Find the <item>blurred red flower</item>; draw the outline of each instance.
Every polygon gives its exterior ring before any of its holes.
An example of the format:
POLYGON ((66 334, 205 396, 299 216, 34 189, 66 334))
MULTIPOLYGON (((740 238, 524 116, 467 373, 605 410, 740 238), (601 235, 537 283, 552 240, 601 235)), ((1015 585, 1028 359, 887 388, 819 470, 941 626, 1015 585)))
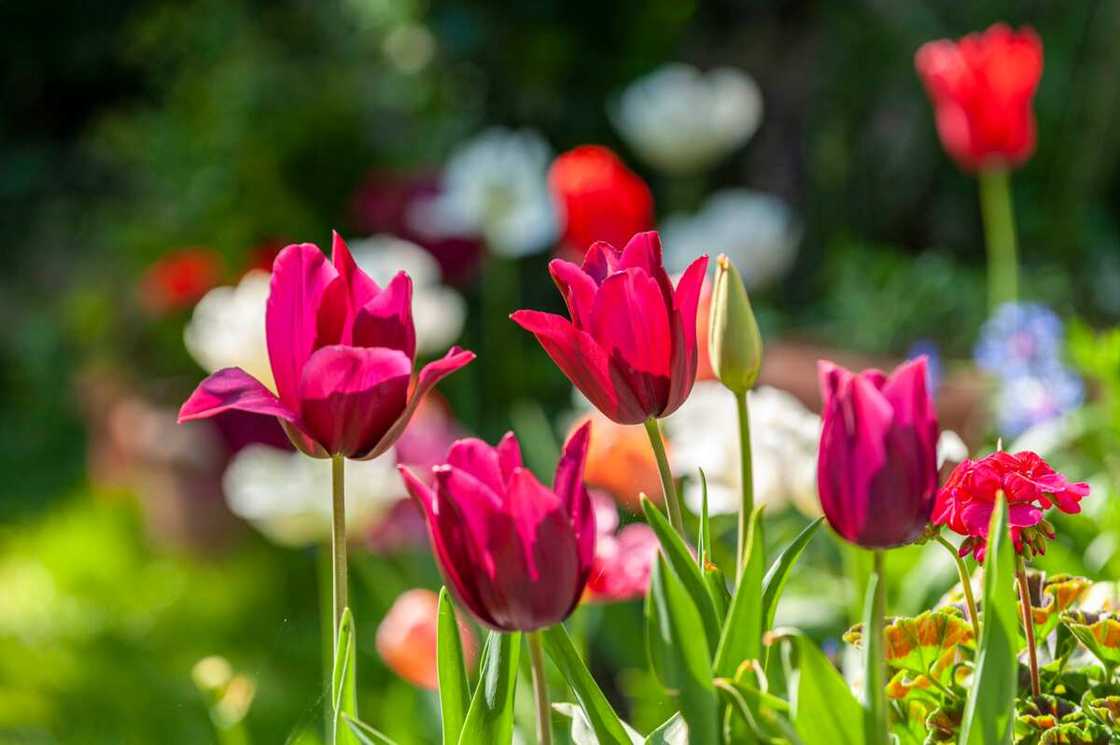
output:
POLYGON ((926 43, 915 54, 915 65, 935 108, 937 128, 944 147, 964 170, 973 171, 988 167, 1017 166, 1030 157, 1036 145, 1036 129, 1032 103, 1042 73, 1043 59, 1042 41, 1029 26, 1016 31, 1004 24, 996 24, 983 33, 970 34, 956 42, 945 39, 926 43))
POLYGON ((650 189, 640 177, 630 170, 614 152, 604 146, 584 145, 557 156, 550 168, 548 178, 550 189, 556 202, 562 224, 561 239, 568 252, 581 257, 593 242, 600 241, 620 246, 625 245, 632 236, 653 227, 653 199, 650 189))
POLYGON ((1026 451, 1013 454, 1003 451, 998 451, 978 460, 967 459, 957 466, 938 493, 932 517, 933 524, 946 526, 967 539, 961 546, 962 556, 971 552, 978 561, 983 561, 990 521, 997 493, 1001 491, 1006 495, 1011 533, 1016 550, 1023 554, 1025 546, 1038 553, 1045 553, 1044 538, 1054 538, 1052 528, 1043 520, 1043 510, 1056 505, 1062 512, 1080 513, 1080 500, 1089 495, 1089 485, 1083 482, 1071 483, 1034 452, 1026 451))
POLYGON ((147 268, 140 279, 138 287, 140 301, 143 307, 154 315, 162 315, 191 307, 204 295, 222 282, 224 270, 222 257, 211 249, 197 247, 177 250, 163 256, 147 268))

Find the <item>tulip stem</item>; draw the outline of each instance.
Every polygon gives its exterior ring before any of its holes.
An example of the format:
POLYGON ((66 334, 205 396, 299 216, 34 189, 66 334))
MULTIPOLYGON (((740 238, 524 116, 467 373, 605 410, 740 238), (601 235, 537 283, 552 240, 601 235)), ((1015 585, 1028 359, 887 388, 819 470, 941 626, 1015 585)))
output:
POLYGON ((334 644, 332 648, 337 652, 338 633, 343 612, 347 605, 347 553, 346 530, 345 495, 344 491, 345 457, 336 454, 332 459, 332 540, 333 614, 334 644))
POLYGON ((551 745, 552 741, 551 722, 551 709, 541 641, 541 633, 539 630, 526 633, 530 654, 533 686, 535 694, 539 744, 544 745, 551 745))
POLYGON ((886 595, 885 552, 880 549, 873 551, 874 566, 867 589, 863 622, 864 626, 865 673, 865 701, 864 710, 866 741, 869 745, 886 745, 890 741, 885 686, 886 665, 885 658, 885 607, 886 595))
POLYGON ((1016 233, 1013 212, 1009 173, 1004 168, 989 168, 979 172, 979 181, 981 208, 988 258, 989 302, 992 310, 1004 303, 1016 301, 1018 293, 1018 265, 1016 233))
POLYGON ((967 608, 969 619, 972 624, 975 642, 979 645, 980 635, 979 617, 971 584, 970 573, 957 548, 939 533, 934 539, 946 549, 956 564, 967 608))
POLYGON ((671 523, 682 539, 687 540, 685 535, 681 507, 675 484, 669 464, 658 420, 651 416, 644 423, 658 466, 664 499, 669 517, 671 523))
POLYGON ((1040 682, 1034 628, 1033 615, 1025 564, 1022 556, 1016 554, 1016 572, 1022 612, 1022 618, 1026 637, 1032 692, 1033 696, 1037 697, 1041 695, 1040 682))
POLYGON ((750 426, 747 392, 736 393, 739 430, 742 501, 740 509, 738 525, 736 582, 740 577, 747 558, 745 554, 750 520, 754 510, 754 499, 750 426))

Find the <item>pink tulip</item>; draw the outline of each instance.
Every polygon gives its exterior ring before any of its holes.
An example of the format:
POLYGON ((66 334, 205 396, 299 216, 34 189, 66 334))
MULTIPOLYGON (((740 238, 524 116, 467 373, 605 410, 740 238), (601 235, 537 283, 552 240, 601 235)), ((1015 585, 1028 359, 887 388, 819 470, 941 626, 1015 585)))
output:
POLYGON ((475 354, 453 347, 445 357, 424 367, 412 386, 415 340, 411 311, 412 280, 401 271, 382 289, 355 264, 344 241, 334 233, 333 254, 331 261, 313 244, 289 245, 275 259, 265 319, 268 349, 277 394, 239 368, 223 368, 204 380, 181 407, 179 422, 211 417, 231 409, 278 417, 296 448, 313 457, 343 456, 358 459, 373 458, 388 449, 402 432, 423 395, 442 378, 473 360, 475 354))
POLYGON ((833 529, 846 540, 866 548, 880 549, 906 544, 917 538, 930 520, 937 489, 937 457, 938 424, 934 405, 928 392, 925 357, 900 365, 889 377, 877 369, 854 374, 828 361, 818 364, 823 398, 823 423, 818 462, 818 484, 822 508, 833 529))
POLYGON ((426 513, 433 548, 446 581, 459 602, 485 626, 502 631, 531 631, 562 622, 579 602, 590 572, 595 550, 595 517, 591 500, 581 478, 589 440, 589 426, 583 426, 567 442, 558 465, 552 490, 542 485, 522 463, 518 440, 509 432, 495 448, 475 438, 459 440, 450 448, 446 464, 434 467, 435 485, 430 487, 404 467, 400 469, 408 489, 426 513))
POLYGON ((555 314, 519 309, 510 317, 534 336, 569 380, 607 417, 621 424, 635 424, 669 415, 687 399, 696 376, 698 362, 696 317, 700 291, 707 265, 707 257, 698 258, 686 269, 675 290, 662 262, 660 242, 656 232, 637 233, 622 251, 603 241, 592 244, 581 266, 562 260, 551 261, 550 272, 565 299, 571 320, 555 314))

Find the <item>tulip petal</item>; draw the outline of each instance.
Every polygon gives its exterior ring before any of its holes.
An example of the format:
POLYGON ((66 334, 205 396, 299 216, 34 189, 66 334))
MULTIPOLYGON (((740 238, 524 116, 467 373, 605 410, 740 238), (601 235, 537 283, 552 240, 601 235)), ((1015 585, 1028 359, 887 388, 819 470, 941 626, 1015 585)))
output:
POLYGON ((372 450, 364 453, 354 453, 353 459, 364 460, 376 457, 384 452, 395 443, 404 431, 413 414, 427 392, 446 376, 461 368, 475 359, 475 353, 456 347, 451 348, 445 356, 426 365, 420 372, 415 385, 409 395, 407 405, 396 421, 372 450))
POLYGON ((583 565, 589 565, 594 558, 596 537, 598 532, 595 511, 592 500, 584 483, 584 471, 590 443, 591 422, 587 421, 568 438, 556 469, 553 489, 565 505, 572 525, 575 530, 578 543, 578 554, 583 565))
POLYGON ((554 314, 530 310, 518 310, 510 318, 526 330, 534 334, 548 355, 575 387, 609 418, 620 423, 635 424, 643 422, 648 415, 641 408, 627 385, 620 379, 617 385, 604 352, 590 334, 577 328, 565 318, 554 314))
POLYGON ((549 263, 550 274, 565 300, 572 323, 578 329, 589 329, 591 313, 598 286, 597 282, 576 265, 567 261, 556 259, 549 263))
POLYGON ((602 283, 609 275, 614 273, 620 269, 622 251, 604 241, 596 241, 589 246, 581 266, 582 271, 594 280, 597 285, 602 283))
POLYGON ((699 351, 697 345, 697 315, 700 296, 708 264, 708 256, 702 256, 693 261, 681 276, 672 299, 673 333, 671 387, 668 403, 660 416, 666 416, 677 410, 688 397, 695 381, 699 362, 699 351))
POLYGON ((303 429, 330 454, 348 456, 369 451, 378 445, 406 407, 411 371, 411 360, 399 350, 380 348, 362 348, 334 345, 317 350, 310 358, 304 368, 300 392, 300 410, 303 429))
POLYGON ((363 307, 381 291, 376 282, 370 277, 356 264, 346 243, 336 231, 332 231, 332 262, 348 288, 349 306, 355 310, 363 307))
MULTIPOLYGON (((316 349, 322 346, 318 315, 328 288, 340 275, 315 244, 294 244, 283 249, 275 260, 266 311, 266 332, 269 357, 280 400, 292 410, 298 409, 300 383, 304 365, 316 349)), ((338 305, 337 288, 332 291, 331 309, 336 309, 338 305)), ((328 316, 335 318, 338 314, 333 312, 328 316)))
POLYGON ((661 414, 666 405, 670 388, 671 368, 671 343, 669 311, 657 281, 639 269, 628 269, 609 276, 601 285, 593 306, 591 332, 594 339, 607 355, 613 375, 625 381, 646 416, 661 414))
POLYGON ((291 422, 296 420, 297 416, 260 382, 239 368, 225 368, 215 372, 202 381, 181 407, 178 417, 179 423, 212 417, 226 411, 237 410, 276 417, 291 422))
POLYGON ((440 519, 449 515, 456 516, 457 512, 451 502, 440 503, 435 491, 417 477, 405 466, 397 466, 407 490, 421 506, 425 515, 432 547, 438 559, 437 563, 446 581, 458 600, 483 622, 495 627, 496 622, 491 618, 475 587, 469 580, 473 573, 461 570, 473 566, 474 557, 467 553, 469 540, 463 521, 456 519, 440 519))
POLYGON ((479 438, 464 438, 453 442, 447 456, 447 464, 467 473, 484 484, 497 495, 504 491, 504 479, 497 450, 479 438))
POLYGON ((364 304, 357 312, 354 320, 352 337, 354 346, 363 347, 383 347, 400 350, 411 359, 415 358, 416 338, 412 315, 412 280, 402 271, 395 275, 388 285, 364 304))
POLYGON ((503 485, 508 483, 514 471, 524 466, 519 442, 513 432, 507 432, 499 443, 496 449, 502 476, 503 485))

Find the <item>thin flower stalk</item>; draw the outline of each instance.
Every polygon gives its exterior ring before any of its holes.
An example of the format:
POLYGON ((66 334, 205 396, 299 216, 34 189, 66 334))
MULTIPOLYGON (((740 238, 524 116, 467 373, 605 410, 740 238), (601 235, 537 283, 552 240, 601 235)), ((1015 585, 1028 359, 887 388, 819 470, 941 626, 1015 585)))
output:
POLYGON ((657 419, 651 417, 644 422, 645 427, 657 462, 667 510, 671 524, 681 537, 686 539, 683 522, 682 511, 675 483, 663 442, 661 430, 657 419))
POLYGON ((980 636, 980 624, 974 595, 971 585, 971 580, 968 568, 956 547, 942 536, 938 535, 935 540, 945 548, 953 559, 957 569, 965 600, 968 616, 973 628, 974 636, 978 643, 980 636))

